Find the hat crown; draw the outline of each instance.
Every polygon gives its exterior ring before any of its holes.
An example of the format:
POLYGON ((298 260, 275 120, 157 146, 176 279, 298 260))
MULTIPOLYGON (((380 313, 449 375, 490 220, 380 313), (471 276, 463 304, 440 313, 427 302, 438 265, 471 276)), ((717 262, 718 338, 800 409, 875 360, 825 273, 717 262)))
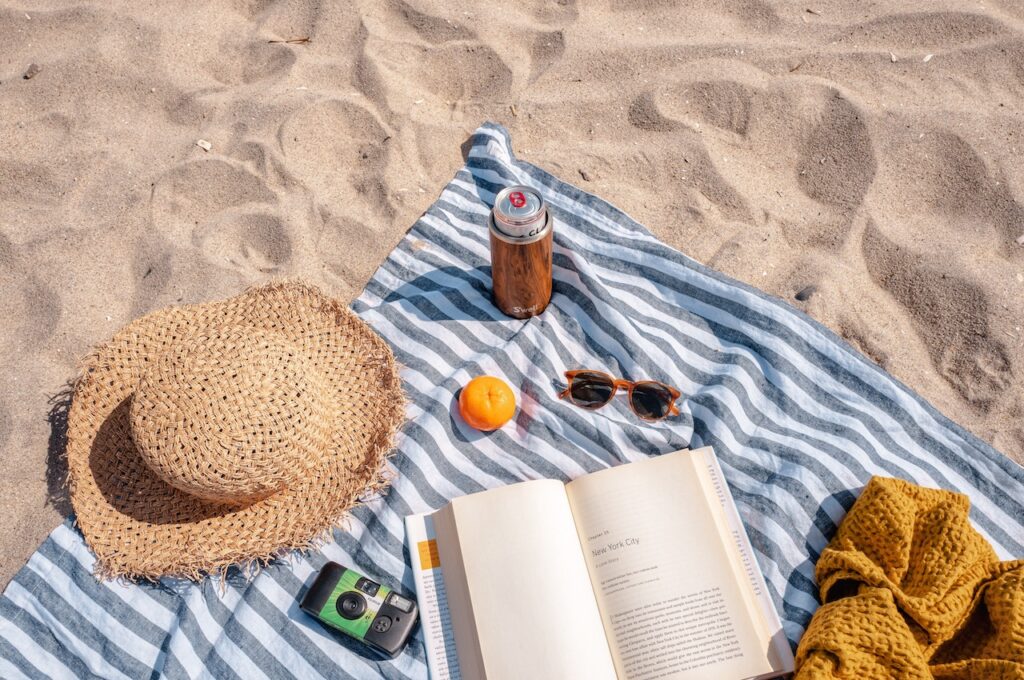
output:
POLYGON ((295 345, 279 334, 245 327, 222 327, 205 330, 187 339, 175 341, 144 373, 131 403, 132 435, 144 463, 167 484, 203 500, 238 506, 258 501, 299 483, 304 473, 323 462, 331 445, 328 390, 321 375, 306 360, 295 345))

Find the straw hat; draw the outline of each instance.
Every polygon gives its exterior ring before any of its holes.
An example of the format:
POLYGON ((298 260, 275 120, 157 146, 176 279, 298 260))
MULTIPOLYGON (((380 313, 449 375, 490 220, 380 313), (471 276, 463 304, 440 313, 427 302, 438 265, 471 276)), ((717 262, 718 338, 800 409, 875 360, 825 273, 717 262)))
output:
POLYGON ((341 519, 363 492, 384 487, 383 463, 405 408, 394 358, 384 341, 342 304, 308 285, 276 282, 224 301, 162 309, 132 322, 87 357, 69 412, 67 451, 71 500, 82 532, 97 558, 96 572, 103 576, 156 579, 165 575, 195 578, 240 562, 264 561, 287 549, 308 547, 341 519))

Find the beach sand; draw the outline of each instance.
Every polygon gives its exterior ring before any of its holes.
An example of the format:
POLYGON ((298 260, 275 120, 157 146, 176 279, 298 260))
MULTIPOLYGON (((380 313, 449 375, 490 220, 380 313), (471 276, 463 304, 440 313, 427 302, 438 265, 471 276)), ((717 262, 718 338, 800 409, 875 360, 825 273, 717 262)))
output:
POLYGON ((510 128, 518 155, 616 204, 686 254, 806 310, 955 420, 1018 461, 1024 460, 1024 249, 1017 241, 1024 232, 1024 10, 1016 1, 941 2, 698 0, 682 10, 665 1, 438 2, 391 0, 348 3, 231 1, 196 4, 87 1, 73 5, 0 2, 0 317, 0 453, 3 457, 0 584, 4 584, 69 510, 57 462, 62 441, 63 390, 81 356, 133 318, 162 306, 226 297, 274 276, 302 276, 349 300, 463 162, 460 149, 478 123, 492 119, 510 128))

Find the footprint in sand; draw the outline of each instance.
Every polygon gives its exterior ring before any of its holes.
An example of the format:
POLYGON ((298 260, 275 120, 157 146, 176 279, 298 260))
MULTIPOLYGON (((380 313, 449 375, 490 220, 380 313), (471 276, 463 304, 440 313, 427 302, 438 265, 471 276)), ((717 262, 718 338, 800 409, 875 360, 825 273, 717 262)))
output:
POLYGON ((729 204, 749 204, 740 189, 750 175, 769 177, 778 200, 760 198, 764 187, 759 184, 749 203, 766 205, 759 219, 774 219, 781 223, 787 239, 837 252, 847 240, 859 209, 874 182, 878 164, 863 110, 844 93, 817 83, 775 78, 751 66, 742 70, 715 60, 692 65, 692 79, 663 84, 636 97, 629 110, 628 119, 635 127, 649 132, 691 136, 702 151, 688 153, 685 177, 704 198, 715 195, 736 196, 729 204))
POLYGON ((31 105, 21 114, 5 115, 1 124, 9 127, 3 139, 3 150, 0 154, 0 224, 18 234, 26 229, 39 238, 43 235, 39 230, 44 225, 53 224, 52 230, 62 229, 62 219, 55 218, 51 211, 62 208, 70 200, 74 200, 79 178, 86 174, 95 158, 73 152, 76 123, 70 116, 54 112, 31 115, 29 111, 43 107, 31 105), (54 162, 54 149, 61 149, 60 162, 54 162))
MULTIPOLYGON (((160 239, 190 244, 216 266, 233 268, 242 272, 249 278, 283 272, 291 259, 294 251, 293 236, 287 224, 273 212, 289 196, 276 194, 264 179, 240 164, 224 159, 210 159, 183 163, 164 175, 154 186, 151 203, 152 220, 160 239)), ((273 177, 277 162, 259 151, 265 151, 259 144, 241 144, 238 153, 263 176, 273 177)), ((165 274, 161 269, 154 280, 152 293, 159 293, 160 281, 165 274)), ((146 269, 155 268, 155 263, 147 263, 146 269)))
POLYGON ((474 33, 464 25, 442 17, 422 12, 403 0, 394 0, 383 4, 386 9, 399 17, 401 22, 408 26, 422 39, 433 44, 439 44, 459 40, 470 40, 476 37, 474 33))
POLYGON ((706 124, 730 131, 740 136, 746 136, 749 126, 753 99, 758 96, 759 91, 743 83, 727 80, 692 82, 686 89, 692 115, 706 124))
POLYGON ((928 221, 927 231, 932 237, 956 241, 964 229, 972 230, 984 239, 987 231, 992 237, 992 247, 1008 257, 1019 256, 1022 251, 1015 241, 1024 223, 1024 207, 1012 193, 1012 183, 996 171, 990 169, 980 154, 962 137, 952 132, 940 129, 928 129, 915 135, 891 135, 894 140, 885 150, 886 161, 883 165, 877 188, 886 204, 891 206, 890 215, 909 222, 918 222, 924 215, 928 221))
POLYGON ((207 222, 202 229, 196 232, 195 237, 206 251, 222 254, 232 266, 265 274, 278 274, 291 259, 293 252, 293 245, 289 230, 283 221, 274 214, 244 212, 239 214, 226 213, 218 220, 207 222))
POLYGON ((565 40, 563 31, 557 30, 546 32, 541 32, 534 38, 530 47, 531 69, 528 82, 532 83, 553 65, 561 59, 565 51, 565 40))
POLYGON ((413 65, 416 79, 420 84, 419 89, 425 89, 443 100, 472 102, 487 101, 507 101, 512 88, 512 71, 506 62, 489 46, 475 42, 450 43, 428 51, 420 63, 413 65))
MULTIPOLYGON (((673 133, 673 139, 689 139, 693 142, 674 159, 675 172, 684 182, 683 190, 690 192, 691 209, 700 215, 712 210, 712 221, 749 222, 754 220, 748 202, 726 174, 731 169, 719 163, 722 157, 735 157, 737 147, 742 148, 749 145, 743 138, 748 134, 755 105, 766 94, 761 87, 731 79, 716 77, 700 78, 696 68, 697 79, 665 84, 641 93, 632 102, 627 113, 628 123, 640 130, 654 134, 673 133), (703 135, 704 130, 714 130, 714 135, 703 135)), ((713 69, 705 75, 713 76, 713 69)))
POLYGON ((1009 404, 1005 410, 1007 418, 1012 425, 1004 432, 997 433, 992 443, 999 450, 1006 452, 1019 463, 1024 464, 1024 423, 1024 400, 1018 399, 1009 404))
POLYGON ((737 141, 726 137, 721 140, 762 149, 768 147, 793 156, 797 184, 805 195, 820 203, 840 208, 854 208, 860 205, 875 176, 877 165, 869 132, 861 110, 838 90, 810 84, 797 87, 771 83, 766 87, 757 87, 733 79, 697 80, 650 94, 650 101, 636 104, 637 114, 649 129, 662 129, 683 121, 697 128, 709 126, 736 136, 737 141))
POLYGON ((202 63, 203 68, 218 81, 226 85, 248 84, 265 79, 284 76, 292 67, 296 60, 296 56, 292 46, 278 43, 268 43, 264 38, 243 43, 234 43, 222 46, 217 55, 202 63))
POLYGON ((578 18, 577 0, 536 0, 532 3, 524 3, 535 18, 545 24, 563 26, 573 22, 578 18))
POLYGON ((668 132, 679 128, 679 123, 663 114, 656 99, 656 92, 648 91, 639 95, 631 102, 627 116, 630 124, 639 129, 652 132, 668 132))
POLYGON ((47 163, 41 162, 26 162, 13 159, 0 159, 0 209, 0 216, 6 224, 27 223, 26 217, 38 216, 58 202, 60 195, 71 188, 70 183, 62 180, 47 163))
POLYGON ((0 297, 0 318, 6 319, 4 332, 0 334, 0 357, 20 356, 25 350, 37 348, 54 334, 61 317, 62 306, 60 296, 33 272, 31 262, 19 253, 19 249, 7 238, 0 233, 0 289, 6 293, 0 297))
POLYGON ((988 412, 1009 385, 1012 377, 1012 367, 1005 346, 993 338, 988 323, 990 316, 989 301, 983 288, 951 272, 950 268, 939 262, 927 262, 924 257, 891 241, 874 223, 868 223, 863 236, 862 251, 871 279, 887 292, 908 311, 937 371, 969 403, 983 412, 988 412))
POLYGON ((796 167, 799 186, 807 196, 822 203, 841 208, 856 208, 861 204, 875 176, 877 167, 871 140, 862 112, 837 90, 832 90, 819 103, 819 108, 813 116, 813 124, 802 136, 800 143, 801 157, 796 167))
POLYGON ((169 121, 181 125, 193 126, 196 121, 213 117, 217 107, 214 101, 216 93, 223 92, 220 86, 176 91, 172 89, 163 99, 163 108, 169 121))
MULTIPOLYGON (((774 31, 781 26, 782 22, 775 10, 767 3, 761 0, 705 0, 702 4, 700 13, 704 22, 719 24, 738 23, 751 30, 761 33, 774 31), (717 21, 713 19, 716 15, 720 17, 717 21)), ((665 22, 680 22, 679 5, 678 0, 611 0, 610 8, 613 12, 625 14, 639 14, 648 18, 663 13, 665 22)))
POLYGON ((382 178, 389 157, 388 146, 389 133, 373 113, 359 104, 350 101, 334 99, 320 102, 294 113, 278 128, 278 141, 286 164, 292 175, 312 191, 318 203, 333 214, 347 214, 362 222, 389 222, 394 213, 389 192, 382 178))
POLYGON ((946 49, 983 41, 990 41, 1013 33, 1013 29, 997 20, 974 12, 941 11, 937 12, 914 12, 890 15, 855 24, 837 27, 830 41, 840 44, 855 44, 857 49, 874 48, 889 51, 895 44, 904 50, 934 48, 937 44, 946 49))
POLYGON ((379 230, 357 221, 346 215, 331 215, 327 210, 321 210, 324 224, 315 244, 317 258, 339 279, 345 289, 338 292, 343 295, 357 294, 376 269, 376 264, 385 257, 390 244, 382 240, 379 230), (358 259, 350 256, 354 251, 363 254, 358 259))
POLYGON ((8 441, 12 430, 13 419, 11 415, 11 410, 6 403, 0 400, 0 451, 4 450, 4 448, 8 441))
POLYGON ((274 192, 267 187, 261 178, 244 168, 222 159, 212 159, 187 162, 175 166, 157 181, 152 191, 151 208, 153 222, 163 234, 176 236, 188 243, 196 227, 215 216, 223 209, 254 203, 269 204, 277 201, 274 192))
POLYGON ((276 0, 232 0, 231 4, 237 13, 250 22, 255 22, 261 35, 276 36, 280 39, 288 39, 314 36, 323 9, 320 3, 302 3, 280 2, 276 0))
MULTIPOLYGON (((512 86, 513 76, 511 68, 496 51, 478 39, 476 33, 461 22, 421 11, 404 0, 393 0, 384 6, 384 10, 392 15, 404 40, 397 45, 392 35, 385 42, 377 38, 369 38, 364 48, 364 58, 374 71, 386 71, 388 79, 407 83, 409 93, 421 93, 424 98, 428 97, 449 103, 460 102, 507 100, 512 86)), ((550 36, 548 40, 535 49, 540 51, 556 48, 557 38, 550 36)))
MULTIPOLYGON (((685 189, 693 192, 689 211, 693 219, 701 219, 708 210, 713 212, 715 220, 749 222, 752 218, 748 203, 736 189, 719 171, 704 145, 698 142, 689 146, 682 154, 681 160, 685 168, 685 189)), ((647 91, 634 100, 627 114, 628 121, 635 127, 646 132, 661 133, 676 131, 688 123, 673 117, 677 113, 669 105, 667 114, 662 108, 666 103, 655 91, 647 91)))
POLYGON ((445 115, 454 121, 478 120, 492 102, 508 106, 514 82, 531 82, 557 62, 566 47, 561 30, 548 30, 574 18, 574 7, 560 2, 554 5, 554 11, 546 11, 543 3, 505 8, 496 16, 492 7, 474 7, 471 21, 461 12, 432 13, 423 9, 423 3, 406 0, 390 0, 381 5, 373 22, 363 26, 359 39, 355 85, 377 108, 389 123, 396 122, 391 109, 397 101, 383 96, 384 91, 402 92, 400 109, 426 104, 421 110, 412 109, 413 120, 419 123, 447 108, 445 115), (511 17, 536 26, 524 53, 510 54, 520 47, 515 43, 501 42, 500 52, 491 47, 496 39, 493 33, 511 17), (390 23, 388 35, 379 32, 381 22, 390 23), (514 71, 511 64, 523 66, 514 71))

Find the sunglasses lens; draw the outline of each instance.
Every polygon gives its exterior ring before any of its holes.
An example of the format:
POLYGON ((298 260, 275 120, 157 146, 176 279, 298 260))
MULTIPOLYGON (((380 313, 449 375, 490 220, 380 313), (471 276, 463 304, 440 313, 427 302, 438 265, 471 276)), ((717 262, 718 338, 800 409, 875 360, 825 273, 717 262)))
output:
POLYGON ((631 404, 636 413, 643 418, 655 420, 666 417, 670 411, 674 398, 667 387, 658 383, 642 383, 635 386, 631 394, 631 404))
POLYGON ((608 376, 594 372, 582 372, 575 375, 570 382, 570 397, 575 404, 585 408, 596 409, 608 403, 614 394, 614 383, 608 376))

